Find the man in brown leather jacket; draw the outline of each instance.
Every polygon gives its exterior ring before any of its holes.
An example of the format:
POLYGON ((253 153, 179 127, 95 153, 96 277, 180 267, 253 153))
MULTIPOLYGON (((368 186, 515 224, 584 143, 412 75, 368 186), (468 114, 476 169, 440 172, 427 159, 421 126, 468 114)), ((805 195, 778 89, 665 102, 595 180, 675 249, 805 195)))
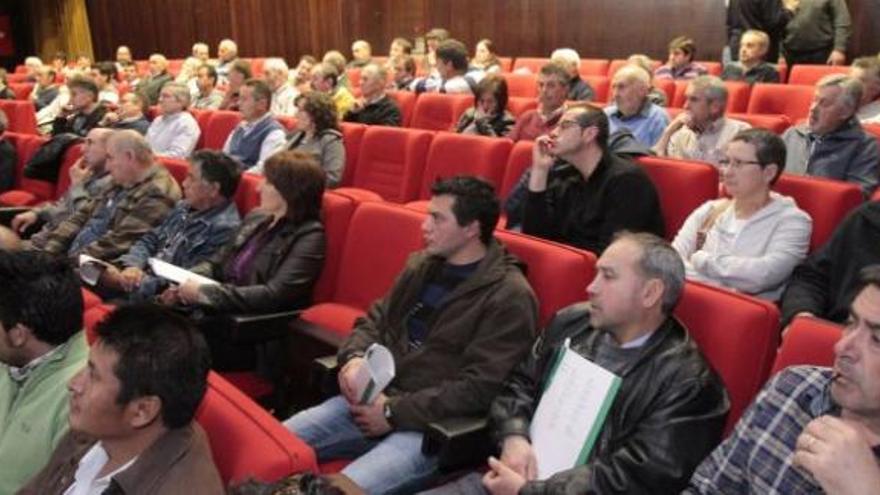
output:
POLYGON ((98 339, 90 349, 87 366, 69 382, 70 398, 70 432, 62 438, 48 463, 19 493, 23 495, 58 495, 69 493, 215 495, 225 491, 213 461, 205 433, 192 420, 206 390, 210 359, 204 339, 181 317, 155 305, 122 306, 97 327, 98 339))

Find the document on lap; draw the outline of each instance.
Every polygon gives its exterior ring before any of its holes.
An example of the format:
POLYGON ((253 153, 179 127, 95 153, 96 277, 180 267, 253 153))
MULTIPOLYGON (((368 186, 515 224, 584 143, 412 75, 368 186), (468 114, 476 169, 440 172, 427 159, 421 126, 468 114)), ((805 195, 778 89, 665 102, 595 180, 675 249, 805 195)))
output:
POLYGON ((371 404, 395 377, 395 366, 393 357, 389 349, 379 344, 374 343, 367 350, 364 356, 365 364, 360 367, 354 379, 354 386, 360 404, 371 404))
POLYGON ((531 423, 530 434, 537 463, 538 479, 545 479, 556 473, 585 463, 619 389, 621 381, 620 377, 591 362, 570 349, 568 339, 561 347, 548 385, 542 396, 531 423))
POLYGON ((149 258, 148 262, 154 274, 177 284, 181 284, 188 280, 193 280, 203 285, 216 285, 219 283, 212 279, 192 272, 156 258, 149 258))
POLYGON ((78 261, 80 278, 87 284, 92 286, 96 286, 102 274, 107 268, 111 266, 109 263, 85 254, 79 254, 78 261))

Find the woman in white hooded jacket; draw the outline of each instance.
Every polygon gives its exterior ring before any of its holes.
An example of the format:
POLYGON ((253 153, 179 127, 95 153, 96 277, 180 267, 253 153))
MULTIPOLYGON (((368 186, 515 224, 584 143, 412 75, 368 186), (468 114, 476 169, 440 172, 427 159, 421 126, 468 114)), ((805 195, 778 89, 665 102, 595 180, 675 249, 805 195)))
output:
POLYGON ((730 197, 709 201, 692 212, 674 239, 673 245, 685 262, 688 278, 717 285, 773 301, 780 299, 793 269, 807 256, 812 226, 812 221, 808 214, 798 208, 794 200, 769 190, 784 169, 786 148, 783 141, 770 131, 755 128, 742 131, 735 136, 726 149, 726 158, 720 162, 721 181, 730 197))

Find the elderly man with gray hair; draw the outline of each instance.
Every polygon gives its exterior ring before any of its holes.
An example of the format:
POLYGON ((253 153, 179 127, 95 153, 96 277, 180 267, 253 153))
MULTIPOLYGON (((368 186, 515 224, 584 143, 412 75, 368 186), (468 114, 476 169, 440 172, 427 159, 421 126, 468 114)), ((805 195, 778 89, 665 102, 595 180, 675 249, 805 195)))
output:
POLYGON ((223 39, 218 45, 217 53, 218 57, 216 67, 217 72, 221 82, 225 83, 227 79, 230 70, 238 58, 238 46, 232 39, 223 39))
POLYGON ((579 69, 581 60, 579 54, 574 49, 568 48, 561 48, 554 51, 551 55, 551 62, 555 62, 565 67, 569 75, 569 90, 567 100, 593 101, 595 94, 591 86, 580 77, 579 69))
POLYGON ((141 81, 137 87, 137 91, 144 93, 148 97, 151 106, 157 104, 161 88, 167 83, 173 81, 173 76, 167 71, 169 63, 167 59, 164 55, 156 53, 149 56, 149 77, 141 81))
POLYGON ((648 147, 654 146, 660 138, 669 121, 666 110, 648 100, 651 84, 651 75, 641 67, 630 65, 626 65, 617 71, 613 77, 611 85, 614 103, 605 108, 605 112, 608 116, 610 125, 610 133, 614 134, 621 129, 627 129, 632 133, 636 140, 648 147))
POLYGON ((834 74, 822 78, 817 84, 808 122, 788 129, 783 135, 787 150, 786 170, 790 173, 823 177, 851 182, 860 186, 867 198, 878 185, 878 165, 880 161, 880 151, 876 140, 864 131, 855 115, 859 107, 863 91, 862 82, 846 75, 834 74))
POLYGON ((684 110, 676 116, 665 129, 654 149, 659 156, 668 156, 678 158, 706 161, 717 166, 724 155, 724 150, 728 142, 741 131, 750 127, 748 123, 725 117, 728 92, 724 83, 720 78, 713 76, 700 76, 690 81, 685 92, 684 110))
POLYGON ((295 100, 300 94, 289 82, 289 68, 286 62, 280 58, 267 58, 264 63, 264 79, 272 92, 270 113, 274 116, 295 116, 298 110, 295 104, 295 100))
POLYGON ((155 118, 147 131, 146 138, 154 153, 158 155, 174 158, 186 158, 193 152, 200 137, 201 131, 195 118, 185 110, 189 107, 191 97, 189 89, 185 84, 173 82, 167 84, 162 88, 159 99, 159 107, 161 115, 155 118))

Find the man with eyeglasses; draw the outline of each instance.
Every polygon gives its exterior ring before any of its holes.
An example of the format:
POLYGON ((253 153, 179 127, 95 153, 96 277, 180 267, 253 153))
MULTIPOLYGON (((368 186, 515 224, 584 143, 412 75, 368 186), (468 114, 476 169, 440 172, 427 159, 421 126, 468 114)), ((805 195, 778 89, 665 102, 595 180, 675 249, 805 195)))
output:
POLYGON ((648 176, 640 167, 608 151, 609 119, 601 109, 586 105, 578 105, 567 108, 554 131, 537 139, 535 143, 526 199, 522 207, 523 232, 589 250, 601 254, 618 231, 647 232, 663 236, 664 224, 657 192, 648 176))
POLYGON ((728 92, 724 82, 716 76, 699 76, 691 81, 686 88, 684 109, 666 128, 653 149, 660 156, 706 161, 717 165, 724 156, 724 150, 727 144, 739 132, 750 127, 748 123, 725 117, 728 92))

